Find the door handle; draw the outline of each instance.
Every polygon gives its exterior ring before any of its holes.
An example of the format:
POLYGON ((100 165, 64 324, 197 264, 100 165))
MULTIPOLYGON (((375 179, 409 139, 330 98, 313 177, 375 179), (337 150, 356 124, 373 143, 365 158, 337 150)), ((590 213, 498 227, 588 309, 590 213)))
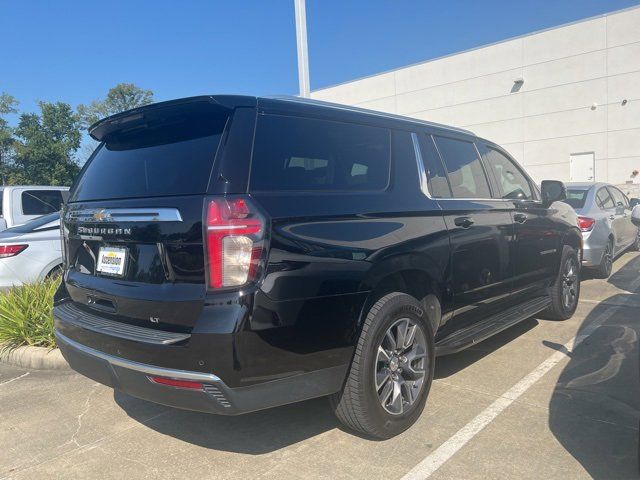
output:
POLYGON ((525 223, 528 218, 527 215, 526 215, 522 213, 516 213, 514 216, 514 221, 521 224, 525 223))
POLYGON ((613 214, 609 216, 610 221, 611 220, 615 220, 616 216, 615 218, 615 214, 614 216, 613 214))
POLYGON ((469 217, 458 217, 454 219, 454 224, 457 226, 464 228, 468 228, 474 224, 474 221, 469 217))

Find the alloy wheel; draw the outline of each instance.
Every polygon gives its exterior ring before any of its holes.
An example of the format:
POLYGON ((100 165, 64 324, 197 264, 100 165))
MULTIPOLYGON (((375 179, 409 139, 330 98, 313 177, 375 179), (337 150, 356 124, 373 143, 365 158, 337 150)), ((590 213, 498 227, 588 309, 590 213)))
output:
POLYGON ((423 331, 416 322, 408 318, 402 318, 389 327, 378 347, 375 372, 375 387, 381 406, 390 414, 399 415, 407 411, 416 401, 423 386, 428 366, 426 339, 423 331))
POLYGON ((562 297, 563 307, 568 311, 573 309, 577 301, 579 283, 578 272, 578 266, 575 257, 568 257, 563 266, 562 279, 562 297))
POLYGON ((613 265, 613 245, 611 241, 608 241, 603 257, 603 261, 605 269, 607 276, 611 273, 613 265))

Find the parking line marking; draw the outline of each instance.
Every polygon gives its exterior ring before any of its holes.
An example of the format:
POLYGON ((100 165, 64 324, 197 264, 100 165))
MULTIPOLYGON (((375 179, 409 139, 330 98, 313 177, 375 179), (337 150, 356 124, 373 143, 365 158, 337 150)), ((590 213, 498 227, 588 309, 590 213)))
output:
POLYGON ((549 357, 512 387, 430 454, 426 457, 402 478, 402 480, 419 480, 428 478, 453 456, 464 446, 496 418, 507 408, 555 366, 566 356, 566 351, 572 351, 612 316, 617 311, 618 305, 602 313, 571 340, 564 345, 566 350, 556 352, 549 357))
POLYGON ((0 383, 0 386, 8 384, 16 380, 18 380, 27 376, 31 373, 29 372, 27 372, 17 377, 15 377, 7 381, 0 383))

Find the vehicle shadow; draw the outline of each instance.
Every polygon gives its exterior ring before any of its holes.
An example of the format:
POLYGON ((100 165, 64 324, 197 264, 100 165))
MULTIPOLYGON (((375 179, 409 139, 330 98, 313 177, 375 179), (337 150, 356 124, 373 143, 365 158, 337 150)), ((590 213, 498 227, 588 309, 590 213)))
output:
POLYGON ((258 455, 269 453, 318 435, 326 431, 341 427, 331 411, 326 398, 320 398, 267 410, 236 416, 226 416, 187 411, 156 405, 146 401, 129 396, 116 390, 114 394, 114 400, 131 418, 158 432, 204 448, 243 454, 258 455), (154 407, 158 412, 150 417, 149 412, 154 407))
POLYGON ((436 361, 434 379, 443 379, 455 374, 480 360, 487 355, 505 346, 509 343, 537 326, 539 323, 538 319, 532 317, 513 326, 475 345, 455 354, 442 356, 438 357, 436 361))
POLYGON ((605 300, 610 304, 600 304, 590 312, 581 325, 578 336, 594 321, 605 322, 592 333, 570 353, 561 345, 545 342, 548 347, 564 352, 570 359, 560 376, 553 390, 549 405, 549 424, 550 430, 567 451, 581 464, 591 477, 597 479, 638 478, 638 430, 640 390, 639 378, 638 339, 640 332, 637 309, 623 304, 627 295, 619 294, 605 300))
POLYGON ((627 252, 617 259, 620 261, 626 261, 623 267, 611 275, 607 281, 610 284, 621 290, 636 294, 640 286, 640 255, 636 252, 627 252))

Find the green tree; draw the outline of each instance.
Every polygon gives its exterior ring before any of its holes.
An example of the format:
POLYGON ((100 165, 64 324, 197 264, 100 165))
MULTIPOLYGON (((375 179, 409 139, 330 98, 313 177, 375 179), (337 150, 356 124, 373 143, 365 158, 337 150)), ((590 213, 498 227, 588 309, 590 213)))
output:
POLYGON ((70 185, 79 171, 79 167, 74 158, 74 154, 79 148, 81 140, 80 121, 69 104, 60 102, 54 103, 40 102, 40 113, 22 114, 15 130, 16 141, 14 147, 15 153, 9 174, 9 183, 15 184, 70 185))
POLYGON ((83 126, 87 127, 99 120, 108 116, 141 106, 149 104, 153 102, 153 92, 150 90, 144 90, 131 83, 119 83, 108 91, 107 96, 101 100, 95 100, 88 105, 81 104, 77 107, 78 114, 83 126))
POLYGON ((14 141, 13 130, 2 116, 8 114, 15 113, 17 112, 16 107, 18 103, 16 99, 7 93, 0 93, 0 177, 4 184, 4 180, 8 172, 7 170, 12 158, 14 141))

